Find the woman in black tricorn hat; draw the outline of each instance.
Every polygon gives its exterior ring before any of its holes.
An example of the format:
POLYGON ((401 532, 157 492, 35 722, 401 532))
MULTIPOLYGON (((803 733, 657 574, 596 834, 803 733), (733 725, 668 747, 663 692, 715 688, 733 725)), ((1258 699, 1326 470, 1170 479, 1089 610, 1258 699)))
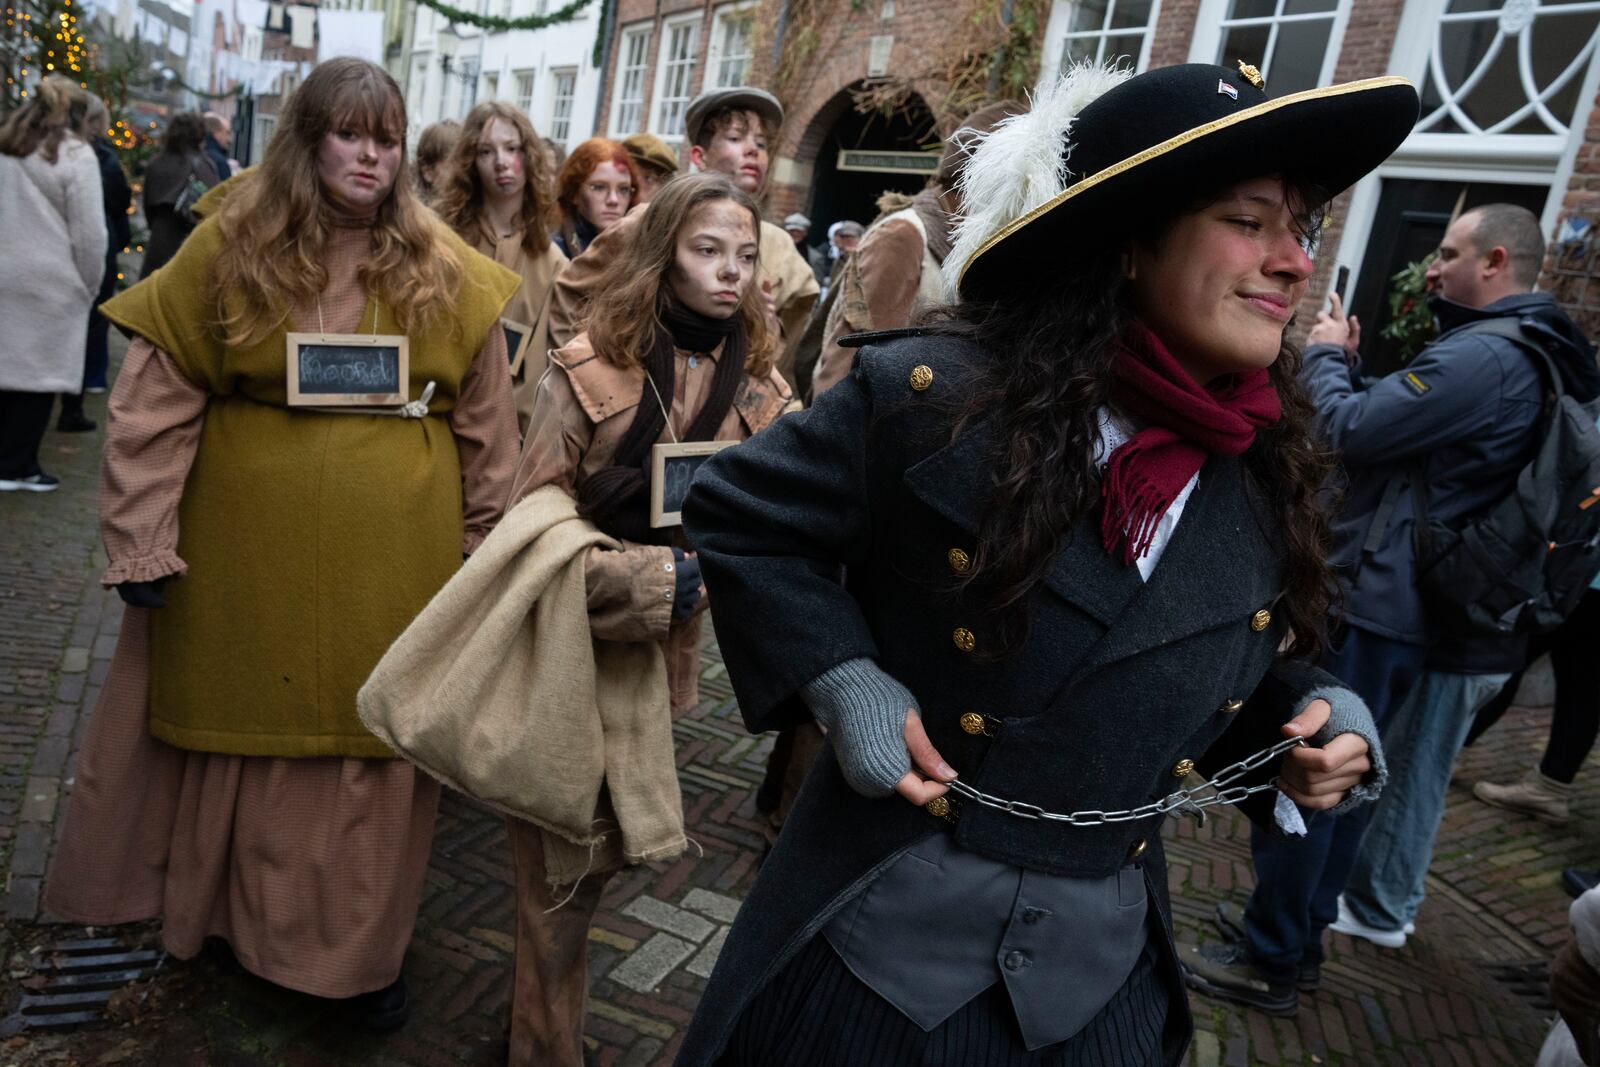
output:
POLYGON ((1391 153, 1416 121, 1418 98, 1403 79, 1384 78, 1269 99, 1254 68, 1182 65, 1133 76, 1081 66, 980 146, 966 169, 966 217, 944 269, 960 301, 937 325, 868 342, 853 374, 816 404, 704 465, 684 513, 714 599, 718 636, 748 727, 768 731, 813 716, 831 737, 730 934, 677 1061, 680 1065, 1173 1064, 1192 1034, 1172 945, 1160 829, 1164 815, 1195 813, 1195 766, 1250 810, 1286 832, 1303 832, 1303 816, 1375 796, 1384 773, 1370 717, 1356 696, 1311 666, 1333 597, 1317 491, 1328 469, 1284 331, 1306 288, 1323 204, 1391 153))

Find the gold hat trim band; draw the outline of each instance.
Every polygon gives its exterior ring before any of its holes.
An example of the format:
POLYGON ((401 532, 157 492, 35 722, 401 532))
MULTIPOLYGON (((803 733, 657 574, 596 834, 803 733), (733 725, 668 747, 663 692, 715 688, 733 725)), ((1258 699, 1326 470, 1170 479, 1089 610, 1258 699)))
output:
POLYGON ((1386 76, 1308 90, 1256 105, 1232 115, 1195 127, 1112 165, 1078 182, 999 230, 977 250, 963 267, 958 283, 958 288, 974 264, 998 243, 1068 200, 1118 175, 1197 139, 1282 108, 1307 101, 1399 86, 1413 87, 1405 77, 1386 76))

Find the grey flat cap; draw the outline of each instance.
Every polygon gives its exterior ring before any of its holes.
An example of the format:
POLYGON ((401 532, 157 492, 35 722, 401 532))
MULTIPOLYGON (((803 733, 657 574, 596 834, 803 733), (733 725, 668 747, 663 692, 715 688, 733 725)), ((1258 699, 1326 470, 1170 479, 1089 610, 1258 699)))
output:
POLYGON ((687 139, 692 143, 697 140, 705 119, 714 112, 732 108, 752 111, 761 116, 769 134, 784 123, 784 110, 779 101, 771 94, 761 89, 741 86, 706 91, 690 102, 687 111, 685 121, 687 139))
POLYGON ((785 230, 794 229, 809 230, 811 226, 811 222, 808 217, 803 214, 797 212, 789 215, 784 219, 783 223, 785 230))

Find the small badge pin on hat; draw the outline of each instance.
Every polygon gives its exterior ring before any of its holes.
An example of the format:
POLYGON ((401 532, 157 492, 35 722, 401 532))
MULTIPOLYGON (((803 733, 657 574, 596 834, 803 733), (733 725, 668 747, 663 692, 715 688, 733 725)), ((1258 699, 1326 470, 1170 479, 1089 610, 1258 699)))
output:
POLYGON ((1235 100, 1238 99, 1238 89, 1224 80, 1219 79, 1217 85, 1217 93, 1220 95, 1226 95, 1235 100))
POLYGON ((1255 88, 1264 90, 1264 80, 1258 68, 1242 60, 1238 60, 1239 74, 1255 88))

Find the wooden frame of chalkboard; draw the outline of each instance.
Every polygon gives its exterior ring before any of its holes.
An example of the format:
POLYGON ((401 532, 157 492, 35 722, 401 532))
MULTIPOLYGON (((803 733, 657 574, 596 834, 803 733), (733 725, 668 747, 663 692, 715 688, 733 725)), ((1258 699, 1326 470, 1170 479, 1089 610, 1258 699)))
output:
POLYGON ((366 335, 306 333, 288 333, 286 340, 286 372, 287 404, 292 407, 321 406, 396 406, 408 402, 409 374, 409 342, 405 335, 366 335), (360 386, 378 387, 357 391, 360 386), (315 381, 306 376, 310 370, 315 381))
POLYGON ((519 323, 503 316, 499 321, 505 335, 510 365, 510 373, 513 378, 520 372, 527 354, 527 350, 533 331, 533 327, 519 323))
POLYGON ((700 465, 712 455, 736 443, 732 441, 714 441, 710 442, 662 443, 654 445, 652 450, 650 486, 651 528, 681 525, 681 508, 695 473, 700 465))

